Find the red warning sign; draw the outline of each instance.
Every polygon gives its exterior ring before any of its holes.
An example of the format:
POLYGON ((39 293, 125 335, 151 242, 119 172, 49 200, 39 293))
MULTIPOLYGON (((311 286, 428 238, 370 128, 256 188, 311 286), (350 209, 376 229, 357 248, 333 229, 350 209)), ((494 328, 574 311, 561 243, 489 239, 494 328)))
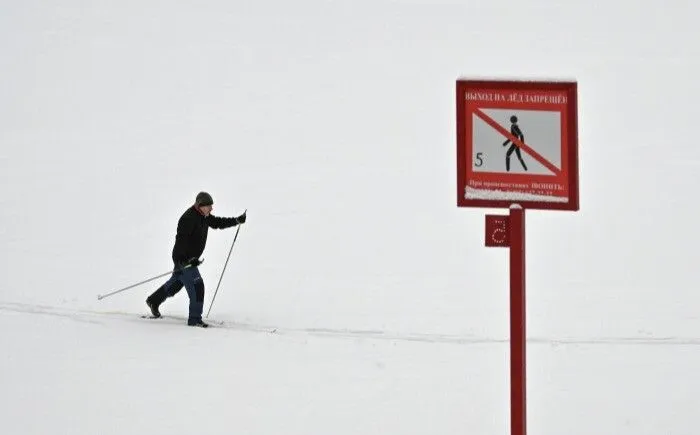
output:
POLYGON ((524 208, 578 210, 577 82, 564 82, 457 80, 457 138, 458 206, 471 207, 508 207, 516 202, 524 208))

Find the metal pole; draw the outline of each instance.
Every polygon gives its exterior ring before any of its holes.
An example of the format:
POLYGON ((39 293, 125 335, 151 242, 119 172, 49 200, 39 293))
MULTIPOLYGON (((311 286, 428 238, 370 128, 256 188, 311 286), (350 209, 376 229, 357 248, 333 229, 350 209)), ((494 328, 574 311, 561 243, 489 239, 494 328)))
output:
POLYGON ((97 297, 98 301, 113 295, 135 287, 146 283, 162 277, 166 276, 185 269, 192 266, 188 265, 178 270, 171 270, 143 281, 137 283, 123 288, 104 295, 98 295, 97 297))
POLYGON ((525 210, 517 205, 510 208, 510 256, 510 342, 511 364, 510 370, 511 388, 511 435, 526 435, 527 421, 526 414, 526 332, 525 261, 525 210))
MULTIPOLYGON (((220 285, 225 271, 231 255, 242 224, 239 224, 237 229, 231 246, 224 266, 221 273, 216 289, 209 308, 207 314, 204 318, 208 318, 210 312, 217 294, 220 285)), ((247 208, 246 211, 247 213, 247 208)))

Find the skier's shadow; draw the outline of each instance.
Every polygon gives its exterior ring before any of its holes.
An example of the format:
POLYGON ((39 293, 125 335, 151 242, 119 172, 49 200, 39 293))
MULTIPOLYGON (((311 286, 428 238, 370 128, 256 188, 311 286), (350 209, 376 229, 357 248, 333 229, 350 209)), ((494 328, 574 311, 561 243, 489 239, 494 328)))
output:
MULTIPOLYGON (((505 146, 510 143, 511 145, 506 153, 506 170, 510 172, 510 157, 514 151, 524 170, 527 171, 527 167, 522 157, 520 147, 509 139, 505 139, 507 140, 501 145, 505 146)), ((511 134, 517 138, 524 143, 524 136, 518 124, 518 119, 516 115, 512 115, 510 118, 511 124, 511 134)))

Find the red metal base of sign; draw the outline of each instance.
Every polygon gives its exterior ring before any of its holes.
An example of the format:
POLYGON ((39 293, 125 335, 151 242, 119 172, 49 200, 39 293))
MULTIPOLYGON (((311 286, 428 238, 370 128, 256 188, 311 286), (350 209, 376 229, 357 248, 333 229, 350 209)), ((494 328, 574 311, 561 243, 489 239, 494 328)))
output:
POLYGON ((511 367, 511 435, 526 435, 526 309, 525 286, 525 211, 521 208, 511 208, 509 217, 510 223, 510 341, 511 367))
POLYGON ((509 247, 510 271, 510 356, 511 404, 511 435, 526 435, 526 320, 525 275, 525 210, 518 206, 511 206, 509 215, 486 215, 486 223, 485 246, 490 247, 509 247))

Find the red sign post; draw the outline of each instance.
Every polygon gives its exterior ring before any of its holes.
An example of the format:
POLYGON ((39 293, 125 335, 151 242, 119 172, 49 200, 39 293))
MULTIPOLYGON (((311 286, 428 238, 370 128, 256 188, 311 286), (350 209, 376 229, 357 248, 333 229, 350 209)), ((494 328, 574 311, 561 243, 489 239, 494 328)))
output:
POLYGON ((508 247, 510 268, 510 327, 511 435, 526 435, 526 310, 525 287, 525 209, 578 210, 577 83, 569 81, 492 81, 459 79, 456 86, 458 207, 481 207, 510 208, 510 215, 486 215, 485 230, 485 246, 490 247, 508 247))

